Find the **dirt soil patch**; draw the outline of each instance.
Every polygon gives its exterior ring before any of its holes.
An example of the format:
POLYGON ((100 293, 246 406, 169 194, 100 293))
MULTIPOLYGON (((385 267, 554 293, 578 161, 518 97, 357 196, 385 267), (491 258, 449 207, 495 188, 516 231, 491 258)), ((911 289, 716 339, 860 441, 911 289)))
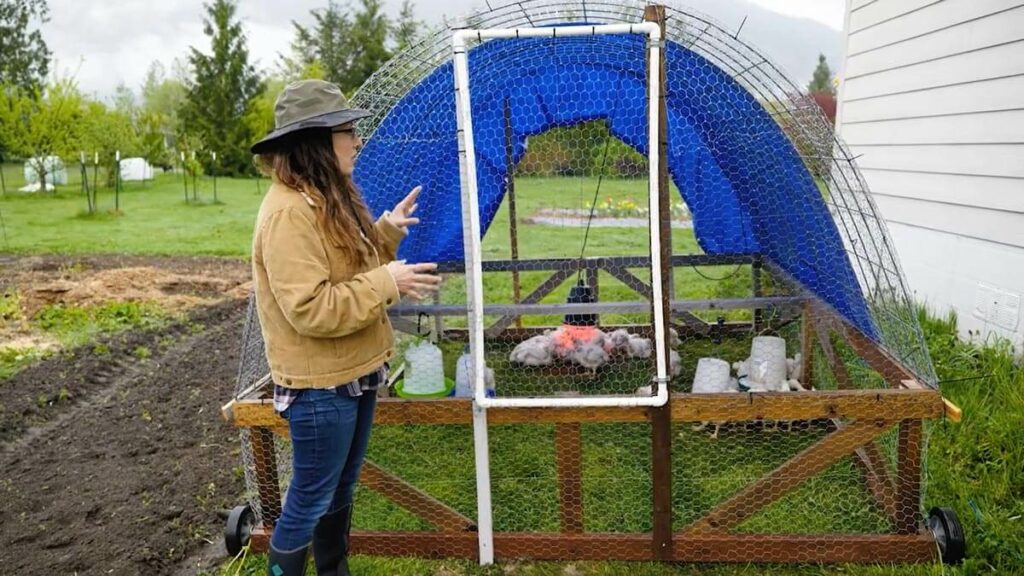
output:
POLYGON ((0 290, 17 290, 21 297, 21 306, 26 317, 32 317, 43 305, 62 304, 80 306, 97 305, 112 302, 139 301, 150 302, 169 312, 181 312, 231 297, 243 297, 251 289, 249 263, 236 259, 110 256, 80 257, 40 256, 23 258, 0 257, 0 290))
POLYGON ((16 285, 21 292, 65 279, 76 284, 57 297, 66 302, 90 302, 89 286, 103 286, 93 292, 163 294, 169 300, 187 298, 185 318, 157 330, 128 332, 105 338, 102 346, 90 345, 52 355, 0 383, 0 549, 0 573, 34 575, 71 574, 178 575, 185 560, 212 548, 222 539, 222 512, 241 502, 243 489, 237 430, 222 419, 218 408, 230 398, 238 368, 238 357, 245 312, 245 286, 249 272, 245 262, 204 258, 19 258, 0 256, 0 291, 16 285), (143 346, 149 354, 136 353, 143 346))

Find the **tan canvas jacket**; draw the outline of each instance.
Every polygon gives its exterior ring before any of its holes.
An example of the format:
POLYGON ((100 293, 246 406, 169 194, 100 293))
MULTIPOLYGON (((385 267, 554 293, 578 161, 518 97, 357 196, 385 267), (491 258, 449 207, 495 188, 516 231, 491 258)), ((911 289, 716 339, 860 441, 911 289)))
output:
POLYGON ((382 216, 375 224, 384 248, 368 266, 356 266, 338 249, 332 246, 318 222, 315 210, 302 193, 275 182, 265 196, 257 216, 252 249, 252 264, 257 309, 274 383, 293 388, 326 388, 349 382, 379 367, 393 356, 393 333, 386 311, 400 300, 397 285, 385 265, 395 258, 399 243, 406 233, 382 216))

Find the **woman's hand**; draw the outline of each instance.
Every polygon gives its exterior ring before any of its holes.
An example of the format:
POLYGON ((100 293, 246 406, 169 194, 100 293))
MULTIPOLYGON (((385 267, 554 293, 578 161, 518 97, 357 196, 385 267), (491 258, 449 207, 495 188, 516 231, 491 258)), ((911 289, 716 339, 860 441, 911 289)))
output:
POLYGON ((396 260, 387 264, 388 269, 395 281, 401 296, 409 296, 415 299, 419 300, 432 293, 437 292, 442 281, 441 276, 433 272, 437 269, 437 263, 406 264, 406 260, 396 260))
POLYGON ((421 221, 418 218, 412 217, 418 206, 416 201, 418 196, 422 189, 422 186, 416 186, 411 192, 390 211, 387 217, 392 224, 401 229, 404 230, 409 226, 417 224, 421 221))

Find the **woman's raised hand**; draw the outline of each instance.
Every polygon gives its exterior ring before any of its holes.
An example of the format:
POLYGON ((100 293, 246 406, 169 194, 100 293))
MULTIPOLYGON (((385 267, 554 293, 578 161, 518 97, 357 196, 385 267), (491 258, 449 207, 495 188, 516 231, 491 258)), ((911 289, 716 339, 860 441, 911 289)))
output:
POLYGON ((437 268, 437 263, 429 263, 407 264, 405 260, 396 260, 387 264, 388 269, 391 273, 398 287, 399 293, 403 296, 409 296, 418 300, 438 291, 443 278, 435 272, 437 268))

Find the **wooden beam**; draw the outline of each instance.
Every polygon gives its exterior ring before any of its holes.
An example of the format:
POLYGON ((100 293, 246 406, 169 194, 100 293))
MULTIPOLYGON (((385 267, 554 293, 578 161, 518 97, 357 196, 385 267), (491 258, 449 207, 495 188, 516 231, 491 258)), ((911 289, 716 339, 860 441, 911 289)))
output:
MULTIPOLYGON (((672 560, 682 562, 795 563, 853 563, 882 564, 928 562, 937 559, 937 544, 929 534, 901 535, 871 534, 798 535, 743 534, 741 535, 674 536, 672 560)), ((495 557, 500 560, 580 560, 653 561, 650 534, 602 534, 568 535, 545 533, 496 533, 494 537, 495 557)), ((428 532, 375 532, 353 531, 351 540, 354 553, 381 556, 409 556, 431 558, 461 558, 474 560, 478 558, 476 534, 444 534, 428 532)))
MULTIPOLYGON (((748 336, 751 330, 751 322, 737 321, 727 322, 722 325, 708 323, 689 313, 674 312, 672 317, 681 319, 685 324, 674 326, 682 339, 696 337, 707 336, 713 327, 726 337, 743 337, 748 336)), ((522 328, 510 327, 501 333, 499 337, 513 341, 520 341, 542 333, 547 330, 557 328, 553 325, 542 326, 526 326, 522 328)), ((621 328, 625 329, 632 333, 649 338, 653 338, 653 328, 648 324, 601 324, 601 330, 608 332, 621 328)), ((461 341, 468 341, 467 329, 461 328, 446 328, 444 334, 446 340, 461 341)))
MULTIPOLYGON (((510 317, 527 314, 531 315, 582 314, 637 313, 649 312, 651 303, 643 301, 612 301, 589 303, 528 303, 529 295, 521 304, 485 304, 482 309, 485 315, 506 315, 510 317)), ((791 307, 800 306, 804 301, 802 297, 786 296, 766 296, 757 298, 726 298, 699 300, 671 300, 670 311, 675 314, 683 311, 706 310, 740 310, 761 307, 791 307)), ((406 316, 416 316, 420 314, 450 316, 463 316, 467 313, 465 305, 455 304, 434 305, 430 304, 402 304, 389 309, 389 315, 406 316)), ((540 286, 546 290, 545 294, 553 290, 552 287, 540 286)), ((561 271, 570 277, 575 271, 561 271)), ((497 321, 489 330, 497 328, 497 321)), ((550 280, 562 274, 555 274, 550 280)))
MULTIPOLYGON (((639 561, 652 559, 650 547, 651 538, 649 534, 584 534, 578 535, 543 533, 494 533, 495 558, 500 559, 565 560, 627 560, 639 561)), ((478 558, 477 538, 475 533, 445 534, 426 532, 370 532, 352 531, 351 540, 354 553, 385 556, 410 556, 432 558, 478 558)))
POLYGON ((901 387, 904 380, 916 380, 916 376, 897 359, 884 349, 876 342, 865 335, 840 315, 834 312, 830 307, 820 304, 815 307, 827 324, 839 334, 868 365, 882 376, 890 386, 896 388, 901 387))
POLYGON ((555 447, 557 471, 559 485, 560 505, 561 532, 569 534, 579 534, 583 532, 582 452, 581 424, 577 423, 563 423, 556 425, 555 434, 555 447))
POLYGON ((652 517, 653 535, 651 543, 653 558, 660 560, 670 560, 672 551, 672 439, 671 400, 668 405, 650 409, 651 425, 651 442, 652 517))
POLYGON ((707 515, 691 524, 682 532, 685 536, 724 532, 741 523, 794 489, 811 477, 825 470, 839 460, 885 432, 894 422, 884 420, 856 421, 826 437, 805 449, 710 511, 707 515))
MULTIPOLYGON (((577 271, 573 269, 556 270, 551 276, 519 302, 514 305, 528 308, 537 303, 556 289, 577 271)), ((522 314, 517 314, 512 312, 495 321, 492 325, 486 328, 485 332, 490 338, 502 332, 520 318, 522 314)), ((461 308, 464 313, 466 307, 462 306, 461 308)))
MULTIPOLYGON (((488 260, 481 263, 483 272, 508 272, 513 270, 526 271, 553 271, 568 268, 575 268, 579 266, 580 258, 533 258, 514 261, 510 259, 500 260, 488 260)), ((701 266, 732 266, 738 264, 752 264, 759 255, 753 254, 710 255, 706 254, 673 254, 670 261, 672 267, 701 266)), ((638 261, 643 266, 649 266, 650 258, 647 254, 585 258, 584 263, 603 269, 610 265, 636 266, 638 261)), ((465 273, 465 261, 438 261, 438 272, 448 274, 465 273)))
MULTIPOLYGON (((758 392, 727 394, 700 394, 672 393, 671 420, 677 422, 700 422, 704 421, 735 422, 766 420, 792 421, 840 418, 847 419, 881 418, 894 420, 939 418, 945 413, 940 392, 924 388, 915 390, 901 389, 788 392, 758 392)), ((471 400, 464 398, 417 400, 398 398, 379 398, 375 415, 375 425, 447 424, 468 425, 472 423, 471 400)), ((649 422, 648 409, 641 407, 605 407, 601 408, 493 408, 488 410, 489 423, 493 425, 532 423, 578 423, 649 422)), ((287 422, 276 414, 270 400, 237 401, 234 406, 234 425, 241 427, 259 427, 287 431, 287 422)))
MULTIPOLYGON (((762 291, 761 274, 763 265, 760 257, 757 257, 751 266, 751 274, 752 294, 755 298, 762 296, 762 291)), ((763 310, 760 308, 755 308, 753 312, 753 330, 758 333, 761 331, 763 322, 763 310)))
POLYGON ((947 399, 943 398, 944 409, 946 418, 955 423, 960 423, 962 419, 962 409, 947 399))
POLYGON ((893 420, 904 418, 941 418, 943 408, 940 393, 930 390, 883 390, 810 391, 806 392, 759 392, 724 394, 672 394, 672 420, 678 422, 737 422, 761 420, 777 420, 786 421, 840 418, 849 419, 879 418, 893 420))
POLYGON ((802 307, 800 340, 801 350, 801 383, 805 389, 809 390, 815 388, 814 375, 814 348, 815 332, 813 324, 813 309, 809 304, 805 303, 802 307))
POLYGON ((880 564, 930 562, 937 559, 937 545, 930 534, 900 535, 878 534, 784 535, 765 534, 716 535, 677 537, 674 542, 674 560, 685 562, 780 563, 803 564, 832 563, 857 563, 880 564))
POLYGON ((250 537, 249 546, 250 552, 263 554, 268 552, 270 539, 273 531, 272 526, 261 525, 253 528, 250 537))
POLYGON ((287 427, 287 422, 274 411, 272 400, 235 400, 232 406, 232 422, 238 427, 259 427, 272 428, 282 426, 287 427))
POLYGON ((360 476, 360 483, 381 495, 445 533, 453 533, 475 531, 477 523, 447 505, 370 461, 365 459, 360 476))
POLYGON ((896 487, 885 459, 881 452, 877 441, 871 441, 855 451, 856 458, 854 462, 862 473, 866 486, 871 493, 880 511, 895 525, 898 521, 897 508, 896 487))
MULTIPOLYGON (((607 266, 607 272, 612 276, 643 297, 649 300, 652 298, 652 289, 649 284, 645 282, 633 274, 624 266, 614 265, 607 266)), ((693 313, 686 310, 675 310, 673 316, 678 318, 685 324, 701 335, 705 335, 710 331, 711 325, 694 315, 693 313)))
POLYGON ((587 282, 590 287, 595 302, 600 301, 599 271, 596 267, 586 269, 587 277, 587 282))
POLYGON ((637 277, 624 266, 614 265, 610 265, 605 269, 609 274, 624 284, 629 288, 647 300, 650 300, 652 296, 652 289, 650 285, 637 277))
POLYGON ((834 349, 831 339, 832 334, 828 322, 819 319, 815 332, 817 336, 824 355, 836 379, 838 388, 842 390, 854 388, 851 378, 843 360, 839 356, 834 349))
MULTIPOLYGON (((652 261, 652 266, 660 273, 661 279, 659 289, 662 295, 659 301, 651 301, 652 319, 658 311, 663 319, 661 329, 667 339, 672 315, 677 309, 674 303, 671 278, 673 273, 672 258, 672 233, 670 213, 671 205, 668 172, 668 117, 666 101, 667 84, 665 60, 665 50, 660 50, 658 61, 647 61, 649 70, 658 70, 660 81, 658 87, 658 156, 661 160, 658 165, 657 183, 659 211, 661 215, 657 222, 660 251, 652 261)), ((650 544, 653 558, 668 561, 672 556, 672 417, 671 408, 672 402, 670 397, 666 405, 650 410, 651 428, 652 486, 652 540, 650 544)), ((658 23, 663 39, 666 31, 666 9, 664 5, 650 4, 644 8, 644 21, 658 23)), ((665 366, 670 366, 668 346, 662 360, 665 366)), ((658 385, 669 386, 667 381, 658 385)), ((658 359, 652 358, 656 364, 658 359)))
POLYGON ((898 468, 897 489, 898 503, 896 528, 898 533, 905 534, 912 534, 918 531, 920 522, 922 458, 922 421, 908 419, 900 422, 897 443, 897 464, 898 468))

